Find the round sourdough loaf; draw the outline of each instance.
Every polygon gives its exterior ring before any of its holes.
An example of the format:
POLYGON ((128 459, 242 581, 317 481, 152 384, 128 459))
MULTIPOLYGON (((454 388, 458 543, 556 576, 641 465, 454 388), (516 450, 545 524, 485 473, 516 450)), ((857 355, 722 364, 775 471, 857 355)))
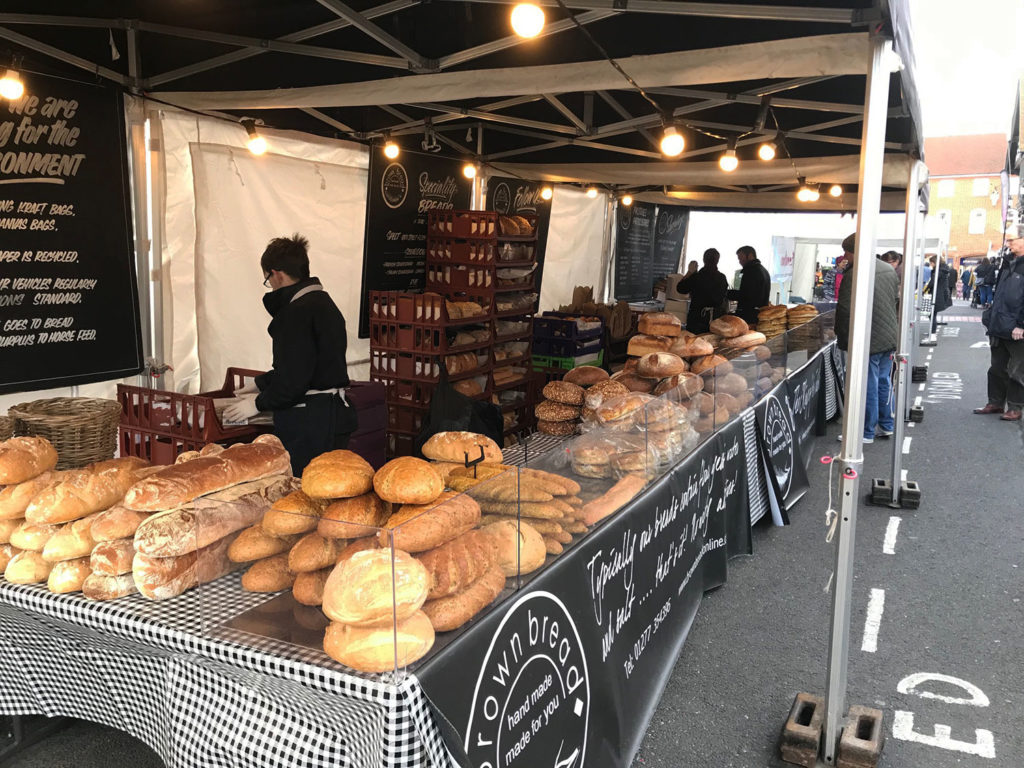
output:
POLYGON ((586 392, 584 402, 585 407, 592 410, 597 408, 607 399, 618 396, 628 394, 629 390, 624 384, 618 381, 610 379, 606 379, 590 387, 586 392))
POLYGON ((681 373, 687 370, 687 365, 678 355, 666 352, 652 353, 645 355, 638 360, 637 372, 640 376, 650 379, 659 379, 681 373))
POLYGON ((714 348, 711 343, 706 339, 694 336, 687 338, 682 336, 674 342, 670 348, 670 352, 684 358, 693 358, 708 355, 714 353, 714 348))
POLYGON ((674 392, 679 399, 683 399, 692 397, 703 389, 703 379, 700 375, 690 372, 685 372, 666 378, 659 382, 652 394, 659 396, 668 392, 674 392))
POLYGON ((547 382, 542 391, 542 394, 547 400, 572 406, 578 406, 582 405, 584 398, 584 390, 582 386, 565 381, 556 381, 547 382))
POLYGON ((711 332, 725 338, 731 338, 746 333, 750 330, 746 322, 740 317, 733 315, 724 315, 711 321, 709 328, 711 332))
POLYGON ((691 363, 691 372, 699 374, 707 372, 716 367, 716 375, 720 375, 732 370, 732 364, 725 358, 716 354, 712 354, 696 360, 691 363))
POLYGON ((543 539, 537 531, 525 521, 503 520, 486 525, 482 530, 490 536, 497 550, 497 562, 505 577, 510 577, 533 572, 545 563, 546 551, 543 539))
POLYGON ((593 365, 581 365, 567 372, 563 377, 563 381, 581 386, 585 388, 596 384, 609 378, 608 372, 601 368, 593 365))
POLYGON ((418 611, 426 599, 430 587, 428 573, 420 562, 404 551, 389 549, 360 551, 334 568, 325 585, 323 599, 323 611, 331 620, 358 627, 390 627, 394 620, 401 621, 418 611))
POLYGON ((403 504, 429 504, 439 497, 444 488, 444 483, 439 473, 429 462, 413 457, 406 456, 394 459, 386 463, 373 477, 373 488, 381 499, 392 503, 403 504))
POLYGON ((371 492, 355 497, 335 501, 328 506, 318 524, 317 529, 321 536, 336 539, 352 539, 374 535, 390 516, 386 503, 375 494, 371 492))
POLYGON ((307 465, 302 475, 302 490, 312 499, 331 499, 358 496, 373 489, 374 468, 364 459, 356 453, 346 450, 335 450, 317 456, 307 465))
POLYGON ((435 636, 433 627, 428 617, 421 611, 417 611, 405 620, 398 623, 396 628, 389 627, 375 628, 360 628, 334 622, 329 625, 324 636, 324 651, 335 660, 358 671, 370 673, 382 673, 394 669, 396 661, 399 667, 404 667, 423 657, 433 645, 435 636))
POLYGON ((668 351, 674 341, 674 337, 659 335, 636 334, 630 339, 627 345, 627 355, 638 357, 653 352, 659 352, 668 351))
POLYGON ((322 604, 325 585, 333 568, 326 568, 315 571, 311 571, 296 574, 294 583, 292 587, 292 594, 296 601, 305 606, 318 606, 322 604))
POLYGON ((751 331, 741 335, 723 340, 723 347, 728 348, 739 349, 759 346, 765 344, 766 340, 765 334, 757 331, 751 331))
POLYGON ((483 448, 483 463, 501 464, 503 460, 501 448, 488 436, 466 431, 447 431, 437 433, 430 437, 423 446, 422 451, 423 456, 428 459, 463 464, 468 456, 469 460, 477 460, 483 448))
POLYGON ((611 380, 618 382, 627 388, 630 392, 646 394, 649 394, 657 384, 657 379, 647 378, 634 373, 619 372, 613 375, 611 380))

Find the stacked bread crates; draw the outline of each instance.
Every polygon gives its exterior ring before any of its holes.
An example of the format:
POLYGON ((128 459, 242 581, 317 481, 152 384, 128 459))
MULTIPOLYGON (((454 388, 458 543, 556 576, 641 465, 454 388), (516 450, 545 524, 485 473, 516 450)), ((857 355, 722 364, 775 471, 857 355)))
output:
POLYGON ((604 324, 601 318, 557 312, 546 312, 533 320, 533 368, 548 381, 561 378, 565 372, 581 365, 592 365, 600 367, 604 361, 604 324))

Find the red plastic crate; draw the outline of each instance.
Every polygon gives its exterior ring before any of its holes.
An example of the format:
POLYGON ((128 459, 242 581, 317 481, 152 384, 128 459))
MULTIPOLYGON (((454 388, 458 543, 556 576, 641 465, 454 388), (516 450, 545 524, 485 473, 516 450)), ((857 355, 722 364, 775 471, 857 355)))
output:
POLYGON ((473 267, 455 264, 428 264, 426 274, 426 286, 428 291, 436 291, 442 294, 482 291, 486 292, 493 291, 496 281, 493 267, 473 267))
POLYGON ((398 432, 389 432, 387 434, 387 457, 390 459, 402 456, 408 456, 413 455, 415 442, 417 435, 398 432))
POLYGON ((502 240, 522 240, 526 241, 536 239, 537 231, 538 216, 534 214, 515 214, 516 217, 526 219, 530 225, 530 232, 517 232, 516 234, 506 233, 502 230, 500 218, 498 228, 497 237, 502 240))
POLYGON ((434 235, 452 238, 492 238, 496 236, 498 216, 496 212, 478 211, 435 211, 428 214, 428 235, 434 235))
POLYGON ((422 427, 423 421, 427 417, 428 409, 423 407, 388 404, 388 431, 396 430, 407 433, 412 432, 418 434, 422 427))
POLYGON ((446 238, 430 237, 428 241, 427 254, 427 263, 457 263, 469 265, 493 265, 496 260, 497 250, 492 240, 458 240, 446 238))
MULTIPOLYGON (((370 375, 376 379, 413 381, 434 384, 439 380, 444 358, 440 355, 433 355, 413 353, 410 354, 370 348, 370 375)), ((491 367, 489 351, 481 350, 485 354, 476 354, 480 363, 476 368, 455 374, 449 374, 449 379, 454 380, 488 374, 491 367)))

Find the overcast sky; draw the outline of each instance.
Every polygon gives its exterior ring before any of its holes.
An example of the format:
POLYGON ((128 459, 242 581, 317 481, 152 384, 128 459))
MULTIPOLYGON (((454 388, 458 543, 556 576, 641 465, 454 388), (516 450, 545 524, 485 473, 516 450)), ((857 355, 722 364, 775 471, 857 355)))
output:
POLYGON ((924 129, 926 136, 942 136, 1009 132, 1016 83, 1024 72, 1024 0, 910 0, 919 90, 921 94, 924 129))

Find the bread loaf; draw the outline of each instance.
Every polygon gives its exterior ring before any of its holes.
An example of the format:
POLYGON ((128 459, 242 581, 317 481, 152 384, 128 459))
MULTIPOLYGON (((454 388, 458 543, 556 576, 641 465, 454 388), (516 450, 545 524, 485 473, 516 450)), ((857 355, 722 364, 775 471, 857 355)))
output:
POLYGON ((713 354, 714 348, 710 342, 706 339, 698 337, 680 337, 671 346, 669 351, 681 357, 690 359, 713 354))
POLYGON ((713 354, 696 360, 691 363, 691 372, 698 374, 704 373, 718 367, 717 374, 722 374, 732 370, 732 366, 726 358, 716 354, 713 354))
POLYGON ((382 549, 359 552, 334 568, 325 585, 323 600, 323 611, 331 619, 348 625, 366 627, 391 625, 394 620, 402 621, 420 609, 429 591, 429 578, 426 570, 420 562, 403 551, 382 549))
POLYGON ((12 534, 26 523, 23 519, 7 519, 5 520, 0 520, 0 543, 5 544, 10 542, 12 534))
POLYGON ((82 587, 83 596, 92 600, 110 600, 134 594, 138 591, 132 573, 116 576, 106 576, 93 573, 84 580, 82 587))
POLYGON ((109 508, 121 500, 136 480, 135 471, 140 468, 135 461, 118 464, 105 462, 95 465, 95 470, 84 469, 68 472, 56 483, 49 486, 37 494, 28 506, 25 513, 26 520, 35 524, 48 524, 69 522, 109 508))
POLYGON ((592 526, 606 517, 618 511, 637 495, 645 487, 647 480, 643 475, 630 474, 623 477, 603 495, 591 501, 584 506, 582 516, 582 522, 588 526, 592 526))
POLYGON ((483 447, 483 463, 502 463, 502 450, 496 443, 487 436, 465 431, 449 431, 437 433, 430 437, 423 446, 422 451, 423 456, 428 459, 464 464, 467 457, 471 461, 477 460, 480 456, 483 447))
POLYGON ((288 555, 280 554, 254 562, 242 576, 241 585, 244 590, 251 592, 275 592, 291 588, 295 580, 295 574, 288 568, 288 555))
POLYGON ((390 512, 387 504, 374 493, 370 492, 357 497, 339 500, 330 504, 319 522, 317 530, 320 535, 328 538, 341 539, 359 538, 376 534, 389 517, 390 512))
POLYGON ((765 344, 766 338, 764 334, 757 331, 751 331, 740 335, 723 340, 723 347, 729 349, 749 348, 765 344))
POLYGON ((424 657, 434 643, 434 631, 429 619, 422 611, 417 611, 405 620, 398 623, 396 631, 390 627, 376 628, 359 628, 334 622, 329 625, 324 636, 324 651, 335 660, 358 671, 373 673, 382 673, 394 669, 396 662, 399 667, 404 667, 424 657))
POLYGON ((291 476, 290 459, 279 440, 271 435, 260 435, 253 443, 234 445, 215 455, 208 455, 180 464, 172 465, 133 485, 124 497, 124 506, 139 511, 155 511, 168 510, 188 503, 198 498, 236 485, 274 476, 291 476))
POLYGON ((133 537, 140 524, 153 513, 131 510, 121 505, 117 505, 97 514, 92 520, 91 535, 95 541, 110 541, 133 537))
POLYGON ((606 400, 616 396, 628 394, 629 390, 625 385, 620 382, 609 379, 607 379, 591 386, 586 392, 584 402, 586 408, 597 409, 606 400))
POLYGON ((675 337, 681 332, 681 321, 677 316, 667 312, 649 312, 641 315, 638 321, 638 329, 641 334, 675 337))
POLYGON ((500 567, 492 566, 462 592, 427 601, 422 608, 436 631, 451 631, 466 623, 482 610, 493 602, 505 587, 505 576, 500 567))
POLYGON ((288 552, 298 539, 300 535, 276 536, 268 534, 259 523, 244 530, 235 538, 228 551, 228 557, 232 562, 241 563, 258 560, 288 552))
POLYGON ((342 498, 357 496, 372 490, 374 469, 368 462, 356 453, 345 450, 335 450, 315 457, 304 470, 302 476, 302 491, 311 498, 321 499, 342 498))
POLYGON ((7 581, 16 584, 28 584, 41 583, 46 581, 52 568, 52 564, 44 560, 39 552, 31 551, 22 551, 11 558, 4 571, 4 576, 7 581))
POLYGON ((0 544, 0 572, 4 571, 12 558, 16 555, 23 551, 18 548, 6 543, 4 544, 0 544))
POLYGON ((458 537, 436 548, 416 556, 426 569, 429 577, 428 600, 440 598, 463 590, 495 564, 497 555, 495 542, 490 536, 479 529, 475 529, 462 534, 458 537))
POLYGON ((426 461, 407 456, 394 459, 386 463, 373 477, 373 487, 379 497, 388 502, 400 504, 427 504, 433 502, 443 492, 444 484, 438 472, 426 461))
POLYGON ((711 321, 709 327, 711 332, 725 338, 737 337, 750 331, 749 327, 743 319, 734 315, 724 315, 711 321))
POLYGON ((630 339, 627 346, 627 354, 631 356, 639 357, 652 352, 661 352, 668 351, 672 344, 673 338, 668 336, 636 334, 630 339))
POLYGON ((581 386, 587 388, 599 383, 609 378, 609 374, 603 369, 594 365, 582 365, 572 369, 563 376, 563 381, 581 386))
POLYGON ((668 352, 654 353, 645 355, 638 360, 637 371, 639 376, 647 378, 660 379, 687 371, 687 365, 679 356, 668 352))
POLYGON ((304 572, 296 574, 292 589, 293 596, 297 602, 307 606, 318 606, 322 604, 325 586, 328 578, 333 569, 333 566, 315 571, 304 572))
POLYGON ((44 438, 33 436, 19 436, 0 442, 0 486, 17 484, 33 478, 47 471, 55 469, 58 459, 57 452, 50 442, 44 438))
POLYGON ((25 518, 25 512, 32 500, 49 486, 59 481, 66 473, 54 471, 49 471, 41 474, 36 477, 17 484, 0 488, 0 520, 5 520, 25 518))
POLYGON ((517 575, 530 573, 541 567, 545 563, 546 554, 543 539, 535 528, 525 521, 506 520, 489 524, 482 529, 493 541, 496 548, 497 564, 506 577, 513 577, 517 575))
POLYGON ((95 545, 90 555, 90 566, 92 571, 100 575, 117 576, 131 572, 135 552, 133 539, 129 538, 100 542, 95 545))
POLYGON ((563 381, 555 381, 547 382, 542 391, 543 396, 548 400, 557 403, 577 407, 583 405, 584 395, 584 390, 582 386, 563 381))
POLYGON ((261 523, 264 530, 273 535, 289 535, 306 533, 316 528, 327 504, 326 500, 309 498, 304 492, 297 490, 275 501, 269 509, 264 513, 261 523))
POLYGON ((541 420, 554 422, 574 420, 580 418, 580 408, 549 400, 544 400, 535 406, 534 411, 536 417, 541 420))
POLYGON ((154 557, 137 551, 133 563, 133 577, 139 592, 149 599, 162 600, 177 596, 190 588, 216 579, 232 570, 236 566, 227 558, 227 551, 237 534, 232 534, 196 551, 176 557, 154 557))
POLYGON ((60 526, 54 525, 34 525, 23 521, 10 533, 10 543, 22 549, 41 553, 45 545, 53 535, 57 533, 60 526))
POLYGON ((296 481, 289 476, 277 476, 238 485, 195 500, 177 509, 153 515, 140 524, 135 534, 135 545, 138 552, 157 557, 173 557, 195 551, 211 544, 227 535, 252 525, 260 520, 273 503, 294 490, 296 481))
POLYGON ((620 372, 613 376, 611 380, 619 383, 626 387, 630 392, 635 392, 645 394, 649 394, 657 384, 658 379, 652 379, 641 376, 634 372, 630 373, 620 372))
POLYGON ((62 525, 46 543, 42 551, 43 558, 49 562, 57 562, 86 557, 91 553, 95 543, 91 535, 92 517, 88 517, 62 525))
POLYGON ((312 532, 305 535, 294 544, 287 556, 288 568, 294 573, 314 571, 334 565, 337 557, 342 547, 337 540, 326 538, 316 532, 312 532))
POLYGON ((339 553, 335 563, 339 564, 349 559, 358 552, 369 550, 375 550, 381 548, 376 534, 372 536, 351 540, 339 553))
POLYGON ((84 581, 91 573, 89 556, 75 559, 67 560, 54 563, 46 584, 50 593, 61 594, 81 591, 84 581))
POLYGON ((578 429, 578 422, 576 419, 563 421, 551 421, 539 419, 537 423, 537 428, 540 433, 556 436, 567 436, 575 434, 578 429))
POLYGON ((704 384, 703 379, 700 375, 689 372, 685 372, 662 380, 655 388, 652 394, 657 397, 668 392, 673 392, 678 399, 684 399, 692 397, 703 389, 704 384))
POLYGON ((391 546, 391 539, 395 548, 414 553, 432 549, 475 527, 479 521, 481 512, 478 503, 468 495, 445 491, 432 505, 405 505, 389 518, 378 535, 379 544, 384 547, 391 546))

